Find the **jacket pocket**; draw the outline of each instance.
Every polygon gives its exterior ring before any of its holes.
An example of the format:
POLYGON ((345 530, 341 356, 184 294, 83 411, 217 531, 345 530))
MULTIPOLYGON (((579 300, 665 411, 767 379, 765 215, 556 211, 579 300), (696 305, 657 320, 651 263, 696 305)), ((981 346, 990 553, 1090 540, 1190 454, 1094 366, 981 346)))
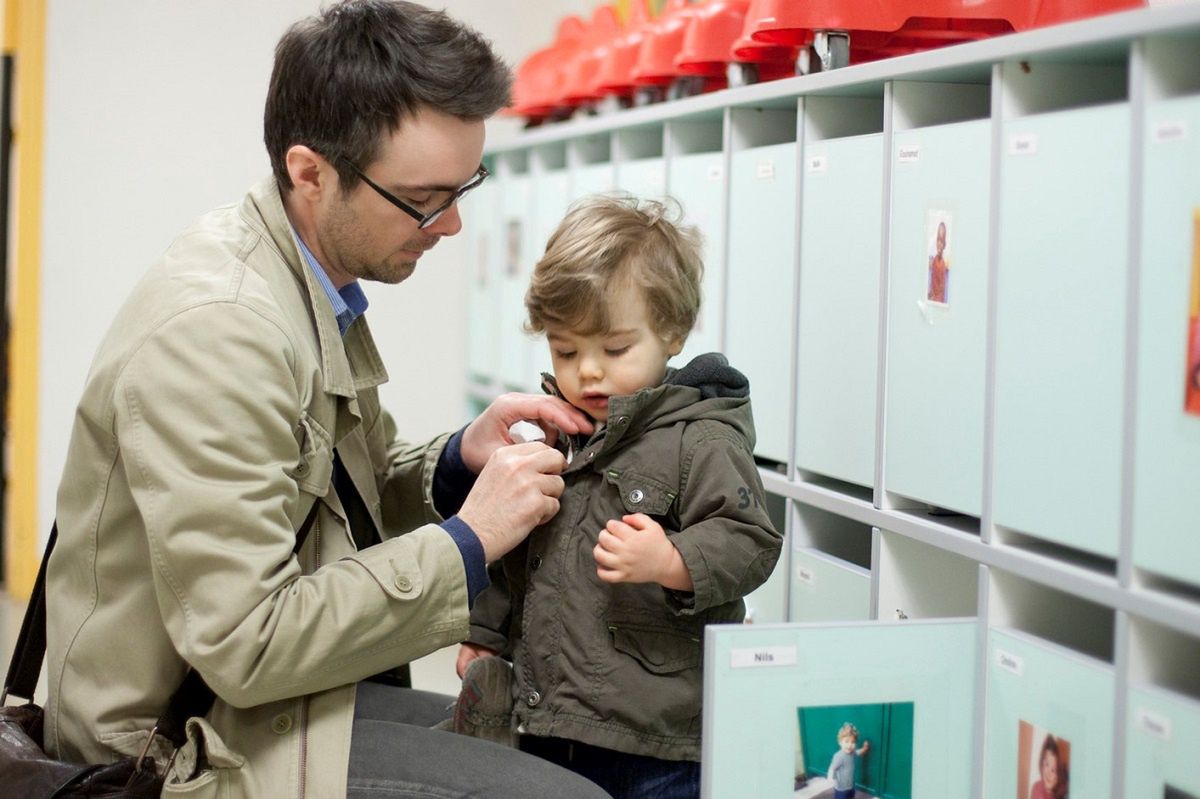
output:
POLYGON ((621 620, 611 618, 606 622, 612 649, 606 659, 610 662, 602 667, 603 677, 594 686, 597 691, 595 707, 604 709, 606 717, 621 724, 647 740, 682 742, 699 737, 700 728, 702 681, 702 641, 689 630, 641 620, 621 620))
POLYGON ((701 659, 699 639, 684 632, 666 628, 610 623, 608 626, 614 649, 637 660, 643 668, 654 674, 668 674, 686 669, 698 668, 701 659))
POLYGON ((187 740, 178 752, 172 773, 168 774, 162 792, 162 796, 195 797, 214 797, 227 794, 230 771, 241 768, 245 763, 244 757, 228 748, 206 719, 192 717, 186 723, 187 740), (174 781, 178 775, 184 775, 186 779, 174 781))
POLYGON ((678 491, 656 479, 632 470, 609 469, 605 473, 605 480, 617 490, 623 507, 627 513, 642 513, 652 516, 665 516, 676 498, 678 491))

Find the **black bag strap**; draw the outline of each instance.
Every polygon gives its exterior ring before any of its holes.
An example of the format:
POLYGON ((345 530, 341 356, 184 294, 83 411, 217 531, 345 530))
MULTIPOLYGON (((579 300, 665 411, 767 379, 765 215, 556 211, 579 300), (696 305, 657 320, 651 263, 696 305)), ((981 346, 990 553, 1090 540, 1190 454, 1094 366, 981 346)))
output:
MULTIPOLYGON (((31 701, 38 681, 47 643, 46 631, 45 576, 48 562, 57 540, 57 526, 55 521, 43 556, 14 650, 0 700, 1 705, 10 693, 31 701)), ((215 695, 196 671, 189 669, 181 685, 172 695, 165 711, 156 723, 157 733, 167 738, 178 748, 186 741, 186 722, 189 717, 207 715, 215 700, 215 695)), ((318 499, 314 503, 297 533, 293 553, 298 553, 315 522, 320 503, 318 499)))

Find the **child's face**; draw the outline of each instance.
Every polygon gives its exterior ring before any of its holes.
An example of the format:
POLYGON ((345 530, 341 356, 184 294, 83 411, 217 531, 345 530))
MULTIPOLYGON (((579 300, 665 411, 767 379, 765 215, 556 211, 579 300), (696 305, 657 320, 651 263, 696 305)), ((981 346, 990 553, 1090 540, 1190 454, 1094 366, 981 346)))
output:
POLYGON ((1040 770, 1042 781, 1045 787, 1049 789, 1054 789, 1057 785, 1058 780, 1057 767, 1057 758, 1052 751, 1046 751, 1043 753, 1040 770))
POLYGON ((663 379, 668 359, 681 350, 683 341, 665 342, 650 326, 647 308, 641 290, 631 285, 610 297, 610 332, 585 336, 566 328, 548 326, 547 333, 556 381, 566 400, 598 421, 608 421, 608 399, 612 396, 632 394, 644 388, 658 385, 663 379))
POLYGON ((848 753, 853 751, 856 749, 857 739, 851 736, 847 736, 839 739, 839 743, 842 751, 848 753))

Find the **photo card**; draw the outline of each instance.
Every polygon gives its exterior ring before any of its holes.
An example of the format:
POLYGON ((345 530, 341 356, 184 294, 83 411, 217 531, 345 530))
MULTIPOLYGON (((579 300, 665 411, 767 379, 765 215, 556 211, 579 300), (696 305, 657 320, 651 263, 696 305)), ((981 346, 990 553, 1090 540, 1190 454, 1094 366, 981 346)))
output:
POLYGON ((837 790, 854 791, 855 799, 885 796, 895 799, 960 799, 971 794, 974 757, 977 658, 980 632, 976 619, 956 619, 759 625, 714 625, 706 628, 704 684, 702 794, 707 799, 741 796, 788 799, 830 799, 837 790), (954 653, 953 657, 929 657, 930 652, 954 653))
POLYGON ((1065 739, 1027 721, 1020 720, 1018 734, 1018 788, 1017 799, 1069 799, 1069 787, 1070 743, 1065 739))

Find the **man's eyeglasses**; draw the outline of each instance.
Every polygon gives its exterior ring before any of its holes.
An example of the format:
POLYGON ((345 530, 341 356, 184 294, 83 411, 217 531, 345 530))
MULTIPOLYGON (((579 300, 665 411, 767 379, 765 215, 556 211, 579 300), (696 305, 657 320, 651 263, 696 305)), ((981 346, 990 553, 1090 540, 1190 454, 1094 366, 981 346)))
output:
POLYGON ((382 197, 418 222, 418 229, 423 229, 434 223, 447 210, 471 190, 479 186, 490 174, 486 167, 481 164, 472 179, 452 193, 445 201, 432 211, 428 213, 422 213, 403 201, 374 182, 356 167, 352 167, 359 178, 382 197))

